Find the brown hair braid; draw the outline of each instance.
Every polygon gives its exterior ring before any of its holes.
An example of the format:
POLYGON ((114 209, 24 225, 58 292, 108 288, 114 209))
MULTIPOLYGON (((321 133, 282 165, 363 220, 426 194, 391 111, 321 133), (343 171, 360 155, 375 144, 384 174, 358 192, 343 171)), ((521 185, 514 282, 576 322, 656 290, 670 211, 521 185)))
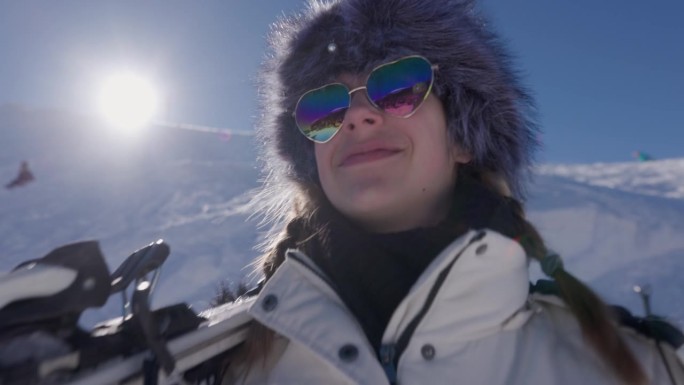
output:
MULTIPOLYGON (((555 269, 552 276, 559 287, 561 296, 578 321, 585 338, 614 373, 619 378, 627 384, 634 385, 646 384, 647 380, 644 371, 621 337, 605 303, 586 285, 562 268, 555 269)), ((510 200, 519 230, 519 242, 528 255, 541 263, 551 254, 538 231, 531 223, 526 220, 522 205, 516 200, 510 198, 510 191, 503 180, 492 174, 482 173, 479 178, 487 187, 510 200)))

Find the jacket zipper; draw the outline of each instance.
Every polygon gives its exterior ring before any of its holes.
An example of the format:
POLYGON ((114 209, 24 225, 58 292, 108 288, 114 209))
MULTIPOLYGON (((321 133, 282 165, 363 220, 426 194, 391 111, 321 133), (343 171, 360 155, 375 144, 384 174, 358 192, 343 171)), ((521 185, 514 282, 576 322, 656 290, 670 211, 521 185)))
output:
POLYGON ((397 382, 397 374, 395 361, 396 353, 396 345, 394 344, 381 345, 379 354, 380 362, 391 385, 395 385, 397 382))
POLYGON ((397 384, 397 369, 399 359, 407 347, 418 325, 430 308, 436 296, 454 264, 467 249, 475 242, 479 241, 486 235, 485 231, 481 231, 468 241, 468 243, 439 274, 435 283, 432 287, 429 293, 425 303, 421 309, 404 330, 395 344, 386 344, 381 346, 379 354, 381 363, 391 385, 397 384))

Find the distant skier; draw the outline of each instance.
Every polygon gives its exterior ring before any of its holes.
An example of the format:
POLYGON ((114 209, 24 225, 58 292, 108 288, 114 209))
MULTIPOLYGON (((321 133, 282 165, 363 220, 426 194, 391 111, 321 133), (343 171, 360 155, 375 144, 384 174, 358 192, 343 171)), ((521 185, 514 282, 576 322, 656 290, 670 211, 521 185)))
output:
POLYGON ((637 161, 642 162, 651 161, 655 159, 650 155, 644 152, 640 151, 634 151, 633 154, 633 156, 637 161))
POLYGON ((27 161, 22 161, 20 167, 18 174, 14 180, 13 180, 5 186, 8 189, 12 189, 17 187, 21 187, 27 184, 35 179, 34 174, 30 171, 29 166, 27 161))

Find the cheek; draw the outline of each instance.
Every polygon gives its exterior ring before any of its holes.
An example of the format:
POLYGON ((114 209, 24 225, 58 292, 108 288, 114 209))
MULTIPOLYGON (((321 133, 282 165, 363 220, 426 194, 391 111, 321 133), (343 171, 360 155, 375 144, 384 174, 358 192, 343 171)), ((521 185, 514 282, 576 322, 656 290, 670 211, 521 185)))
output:
POLYGON ((333 153, 332 146, 328 144, 315 144, 315 154, 318 178, 324 194, 331 203, 337 208, 336 202, 338 202, 339 191, 341 186, 336 179, 333 166, 333 153))
POLYGON ((327 144, 322 144, 316 143, 314 146, 314 150, 318 174, 319 178, 322 182, 329 179, 331 175, 332 170, 331 170, 332 147, 327 144))

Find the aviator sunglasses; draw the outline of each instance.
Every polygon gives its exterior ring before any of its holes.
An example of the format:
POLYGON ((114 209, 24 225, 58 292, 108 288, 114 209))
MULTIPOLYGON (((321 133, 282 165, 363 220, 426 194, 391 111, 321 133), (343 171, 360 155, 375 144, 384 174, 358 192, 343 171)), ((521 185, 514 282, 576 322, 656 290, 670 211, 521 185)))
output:
POLYGON ((412 116, 427 98, 432 88, 436 66, 431 64, 427 59, 421 56, 414 55, 401 58, 395 61, 383 64, 373 69, 369 74, 365 86, 358 87, 351 90, 342 83, 331 83, 304 93, 298 101, 293 115, 300 131, 309 139, 318 143, 324 143, 330 140, 340 130, 346 111, 350 106, 352 93, 357 91, 364 90, 369 101, 377 109, 393 116, 404 118, 412 116))

